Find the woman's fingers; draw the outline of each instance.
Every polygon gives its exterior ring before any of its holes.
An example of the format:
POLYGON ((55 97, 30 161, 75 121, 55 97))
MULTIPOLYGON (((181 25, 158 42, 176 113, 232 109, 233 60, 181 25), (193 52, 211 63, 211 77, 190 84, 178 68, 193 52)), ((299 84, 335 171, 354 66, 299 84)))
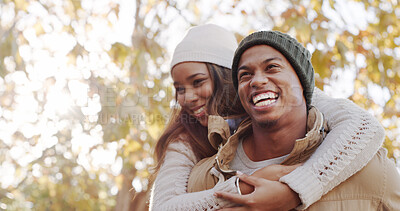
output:
POLYGON ((281 177, 284 176, 290 173, 298 167, 302 165, 302 163, 298 164, 297 164, 289 166, 282 166, 283 168, 282 173, 283 174, 279 176, 281 177))
POLYGON ((219 211, 245 211, 250 210, 249 208, 245 207, 234 207, 230 208, 227 208, 219 209, 219 211))
POLYGON ((232 202, 239 204, 245 204, 246 200, 246 195, 242 195, 229 193, 225 192, 215 192, 214 195, 219 198, 223 198, 232 202))
POLYGON ((241 181, 246 183, 255 187, 260 185, 258 184, 260 184, 262 179, 261 178, 249 175, 241 174, 242 175, 237 175, 240 179, 241 181))

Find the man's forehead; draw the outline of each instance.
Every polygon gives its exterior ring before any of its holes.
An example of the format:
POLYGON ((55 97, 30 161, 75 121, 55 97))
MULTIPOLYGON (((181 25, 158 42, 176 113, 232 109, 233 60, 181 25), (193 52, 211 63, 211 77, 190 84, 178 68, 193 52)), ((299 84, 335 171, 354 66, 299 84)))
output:
POLYGON ((286 59, 284 55, 280 52, 271 46, 262 44, 264 45, 256 45, 249 48, 244 51, 240 58, 239 65, 239 66, 243 63, 253 59, 260 58, 264 60, 278 60, 285 61, 286 59))

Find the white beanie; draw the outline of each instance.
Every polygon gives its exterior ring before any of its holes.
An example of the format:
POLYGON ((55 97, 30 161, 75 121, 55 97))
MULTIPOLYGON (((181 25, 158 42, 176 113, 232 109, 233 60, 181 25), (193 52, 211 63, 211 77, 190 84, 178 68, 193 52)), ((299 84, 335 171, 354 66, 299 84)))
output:
POLYGON ((183 62, 205 62, 212 63, 231 69, 234 53, 237 47, 237 41, 233 33, 219 26, 212 24, 207 24, 190 28, 187 33, 183 39, 176 47, 172 58, 171 65, 171 69, 177 64, 183 62))

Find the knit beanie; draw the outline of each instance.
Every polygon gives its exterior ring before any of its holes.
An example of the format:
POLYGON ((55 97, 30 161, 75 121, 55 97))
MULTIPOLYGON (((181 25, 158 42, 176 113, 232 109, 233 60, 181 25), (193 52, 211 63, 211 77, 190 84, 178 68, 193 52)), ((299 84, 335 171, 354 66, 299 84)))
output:
POLYGON ((235 53, 232 66, 232 76, 234 85, 237 91, 238 85, 237 73, 240 59, 243 53, 248 49, 256 45, 266 45, 270 46, 274 48, 278 51, 285 56, 294 69, 300 81, 303 88, 303 92, 306 102, 308 108, 311 104, 315 81, 314 80, 314 70, 311 63, 311 53, 302 45, 295 39, 288 35, 277 31, 260 31, 251 34, 244 38, 240 43, 235 53))
POLYGON ((183 62, 206 62, 216 64, 230 69, 232 65, 232 61, 235 50, 237 46, 237 41, 233 33, 219 26, 212 24, 206 24, 190 28, 183 39, 176 47, 172 58, 171 65, 171 69, 177 64, 183 62))

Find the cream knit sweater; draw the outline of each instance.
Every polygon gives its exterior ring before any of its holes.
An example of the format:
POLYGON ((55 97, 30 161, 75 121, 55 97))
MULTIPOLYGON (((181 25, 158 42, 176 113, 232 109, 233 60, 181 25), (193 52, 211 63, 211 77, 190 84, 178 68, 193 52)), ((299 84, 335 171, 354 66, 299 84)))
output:
MULTIPOLYGON (((302 202, 302 209, 306 208, 319 199, 333 188, 354 174, 366 165, 381 146, 384 136, 384 129, 374 117, 347 99, 338 99, 330 98, 319 89, 315 89, 313 97, 313 103, 326 117, 330 131, 322 143, 308 161, 289 174, 279 180, 289 185, 291 189, 298 193, 302 202)), ((160 211, 169 210, 215 210, 224 207, 233 205, 232 203, 212 196, 215 191, 223 191, 237 193, 236 187, 234 183, 235 177, 216 185, 213 189, 192 193, 187 193, 187 182, 191 170, 198 161, 190 147, 182 142, 177 141, 168 146, 164 162, 161 167, 155 181, 150 198, 150 210, 160 211)))

